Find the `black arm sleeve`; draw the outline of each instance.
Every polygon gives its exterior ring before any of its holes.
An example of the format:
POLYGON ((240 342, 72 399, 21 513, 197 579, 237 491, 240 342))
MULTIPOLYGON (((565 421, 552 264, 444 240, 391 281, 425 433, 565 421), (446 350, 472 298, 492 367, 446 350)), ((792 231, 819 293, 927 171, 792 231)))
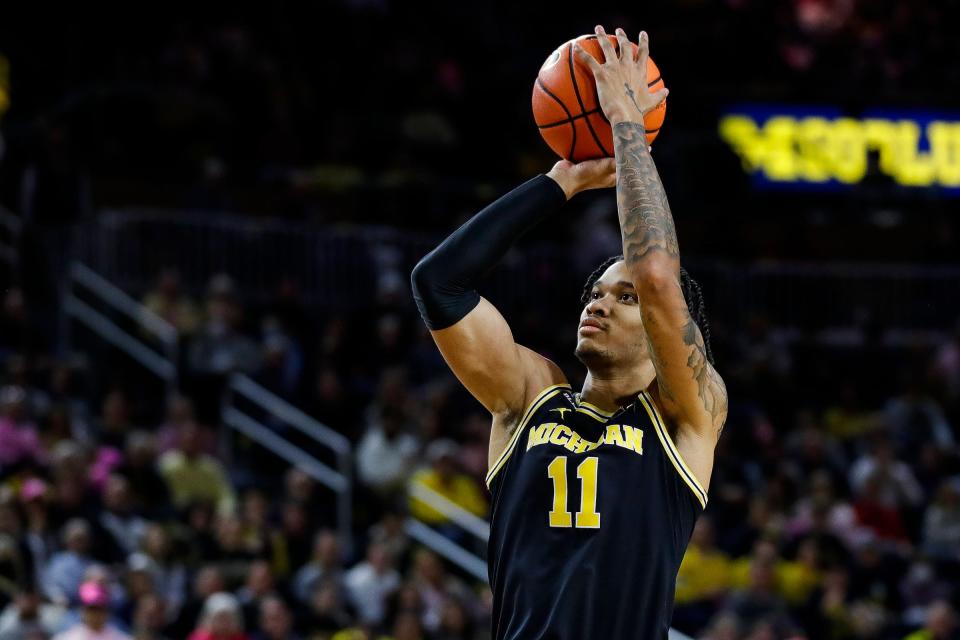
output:
POLYGON ((414 297, 421 315, 431 331, 450 327, 464 317, 479 304, 480 296, 475 287, 478 280, 493 268, 517 239, 542 220, 559 209, 566 200, 564 192, 554 180, 541 174, 503 196, 467 221, 417 264, 412 273, 411 280, 414 297))

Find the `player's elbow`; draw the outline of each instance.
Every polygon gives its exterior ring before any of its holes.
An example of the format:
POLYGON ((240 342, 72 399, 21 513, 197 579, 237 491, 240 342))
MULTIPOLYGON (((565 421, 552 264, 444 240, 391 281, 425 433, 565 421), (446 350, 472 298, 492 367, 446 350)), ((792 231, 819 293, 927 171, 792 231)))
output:
POLYGON ((420 260, 413 269, 410 276, 411 288, 415 297, 421 297, 435 291, 444 284, 444 276, 442 267, 435 258, 436 249, 420 259, 420 260))
POLYGON ((419 295, 428 288, 433 280, 433 277, 428 259, 429 255, 421 259, 412 270, 410 278, 411 289, 415 297, 419 295))
POLYGON ((438 261, 433 258, 434 252, 421 259, 411 272, 411 287, 414 299, 422 318, 431 330, 439 330, 453 325, 469 313, 480 301, 479 293, 451 277, 449 271, 438 261))
POLYGON ((667 295, 679 285, 679 274, 677 269, 670 261, 662 260, 647 260, 643 265, 636 269, 632 273, 634 285, 642 299, 656 298, 667 295))

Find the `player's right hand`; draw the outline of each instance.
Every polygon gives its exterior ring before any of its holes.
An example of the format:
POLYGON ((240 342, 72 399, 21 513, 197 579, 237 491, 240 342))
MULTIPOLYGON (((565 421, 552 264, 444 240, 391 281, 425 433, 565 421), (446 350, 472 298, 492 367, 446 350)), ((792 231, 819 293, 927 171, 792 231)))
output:
POLYGON ((614 158, 602 158, 604 159, 587 160, 576 164, 566 160, 562 160, 556 163, 546 175, 554 180, 564 191, 568 200, 581 191, 613 187, 616 183, 616 166, 614 158))
POLYGON ((578 44, 574 44, 575 52, 581 62, 589 67, 594 76, 600 105, 611 125, 626 121, 642 123, 647 112, 657 107, 667 97, 668 91, 665 87, 651 94, 647 89, 647 61, 649 54, 649 38, 645 31, 640 33, 636 55, 631 55, 633 48, 623 30, 618 28, 616 34, 620 49, 619 57, 602 26, 598 26, 594 29, 605 58, 603 63, 597 61, 578 44))

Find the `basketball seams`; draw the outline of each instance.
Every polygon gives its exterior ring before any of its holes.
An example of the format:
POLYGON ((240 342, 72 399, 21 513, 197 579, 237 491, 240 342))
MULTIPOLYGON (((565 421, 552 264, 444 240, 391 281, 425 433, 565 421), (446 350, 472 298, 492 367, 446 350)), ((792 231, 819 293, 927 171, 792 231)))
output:
POLYGON ((578 115, 541 125, 537 125, 540 129, 556 127, 564 124, 571 123, 576 120, 587 117, 591 115, 602 113, 601 109, 597 108, 590 111, 584 112, 578 115))
POLYGON ((560 105, 564 112, 568 115, 568 119, 572 129, 572 138, 569 152, 567 156, 568 160, 572 158, 576 145, 576 128, 573 116, 562 100, 553 93, 549 89, 538 75, 537 82, 537 86, 560 105))
MULTIPOLYGON (((573 55, 573 48, 571 43, 567 46, 568 52, 568 66, 572 84, 578 103, 582 114, 586 111, 585 105, 581 96, 576 76, 573 55)), ((586 124, 594 140, 598 147, 608 158, 614 154, 608 152, 593 127, 589 118, 586 118, 586 124)))

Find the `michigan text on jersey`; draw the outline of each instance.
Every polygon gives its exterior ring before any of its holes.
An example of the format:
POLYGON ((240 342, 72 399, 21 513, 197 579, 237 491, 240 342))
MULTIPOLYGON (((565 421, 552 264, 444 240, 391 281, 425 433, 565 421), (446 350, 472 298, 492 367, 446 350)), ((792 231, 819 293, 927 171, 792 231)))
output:
POLYGON ((562 424, 552 422, 541 424, 530 429, 526 449, 528 450, 536 446, 547 444, 558 445, 576 454, 592 451, 602 445, 618 446, 641 455, 643 454, 643 430, 632 426, 616 424, 608 425, 602 437, 596 442, 582 438, 577 432, 562 424))

